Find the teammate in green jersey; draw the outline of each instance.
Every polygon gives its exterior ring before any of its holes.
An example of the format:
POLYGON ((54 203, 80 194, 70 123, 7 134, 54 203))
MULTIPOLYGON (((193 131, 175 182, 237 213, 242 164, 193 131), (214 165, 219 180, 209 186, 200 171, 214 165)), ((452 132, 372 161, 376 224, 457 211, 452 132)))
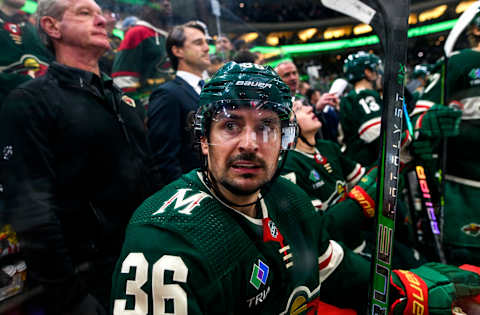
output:
MULTIPOLYGON (((280 157, 295 144, 296 136, 296 123, 292 120, 291 97, 288 88, 270 67, 230 62, 220 69, 203 89, 200 98, 200 108, 196 115, 194 128, 204 162, 204 168, 186 174, 146 200, 134 214, 127 229, 125 241, 113 276, 112 303, 112 314, 188 314, 301 314, 318 312, 318 298, 321 292, 322 300, 340 306, 352 306, 360 310, 366 300, 370 263, 331 239, 329 234, 350 223, 355 228, 355 220, 336 218, 331 214, 318 215, 304 192, 289 181, 278 177, 280 157)), ((477 279, 475 273, 457 270, 470 276, 469 281, 477 279)), ((404 286, 400 280, 399 288, 404 286)))
POLYGON ((347 80, 354 85, 354 89, 343 98, 341 99, 340 108, 340 125, 343 132, 343 143, 346 147, 345 154, 349 157, 365 166, 369 166, 375 163, 378 157, 382 99, 379 93, 382 89, 382 79, 383 69, 381 61, 376 55, 360 51, 360 52, 349 55, 344 63, 344 72, 347 80))
MULTIPOLYGON (((313 205, 320 211, 334 211, 340 216, 348 216, 364 222, 363 231, 344 230, 345 235, 339 240, 343 242, 357 253, 369 255, 374 246, 373 235, 365 234, 372 229, 373 220, 365 220, 365 218, 372 218, 375 210, 377 167, 367 173, 364 167, 342 154, 338 145, 330 141, 319 139, 315 136, 322 123, 314 116, 312 106, 305 106, 300 102, 294 102, 293 107, 300 132, 295 149, 289 152, 284 166, 282 170, 282 176, 299 185, 309 196, 313 205), (373 240, 367 244, 365 240, 370 238, 373 240)), ((398 212, 395 243, 395 254, 393 262, 393 266, 410 267, 417 267, 424 262, 419 252, 413 248, 413 229, 406 209, 401 206, 398 212)))
POLYGON ((443 159, 441 142, 441 138, 447 138, 446 169, 443 170, 445 183, 444 194, 444 211, 443 242, 448 262, 455 264, 466 262, 480 264, 480 212, 478 206, 480 199, 480 165, 478 157, 480 144, 480 13, 478 13, 468 28, 468 33, 472 48, 455 52, 448 58, 447 69, 445 104, 442 99, 442 84, 441 73, 435 73, 432 77, 432 82, 427 88, 422 98, 417 103, 412 115, 415 126, 415 140, 412 145, 413 151, 417 157, 423 159, 427 165, 433 164, 438 166, 436 155, 443 159))

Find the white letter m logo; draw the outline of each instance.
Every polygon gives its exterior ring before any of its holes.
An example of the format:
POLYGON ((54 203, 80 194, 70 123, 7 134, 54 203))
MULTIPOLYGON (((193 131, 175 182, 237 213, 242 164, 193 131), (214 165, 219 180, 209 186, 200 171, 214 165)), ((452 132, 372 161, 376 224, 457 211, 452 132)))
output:
POLYGON ((172 196, 169 200, 165 201, 161 208, 151 215, 157 215, 155 214, 163 213, 167 207, 171 205, 176 200, 175 204, 174 209, 185 207, 178 212, 183 214, 190 215, 192 210, 196 207, 200 205, 200 203, 203 199, 207 197, 211 198, 211 196, 203 192, 200 192, 189 197, 185 199, 186 192, 192 189, 179 189, 176 194, 172 196))

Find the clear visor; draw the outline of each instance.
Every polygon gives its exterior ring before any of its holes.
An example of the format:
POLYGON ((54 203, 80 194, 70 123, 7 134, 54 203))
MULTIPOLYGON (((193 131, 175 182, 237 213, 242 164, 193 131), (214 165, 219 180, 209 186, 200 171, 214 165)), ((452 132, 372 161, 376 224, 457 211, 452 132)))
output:
POLYGON ((263 146, 267 146, 271 149, 277 147, 284 151, 293 148, 296 137, 296 124, 293 118, 293 112, 285 105, 265 101, 247 100, 236 101, 222 101, 212 105, 216 110, 212 112, 210 125, 209 140, 209 145, 230 145, 234 144, 252 148, 263 146))

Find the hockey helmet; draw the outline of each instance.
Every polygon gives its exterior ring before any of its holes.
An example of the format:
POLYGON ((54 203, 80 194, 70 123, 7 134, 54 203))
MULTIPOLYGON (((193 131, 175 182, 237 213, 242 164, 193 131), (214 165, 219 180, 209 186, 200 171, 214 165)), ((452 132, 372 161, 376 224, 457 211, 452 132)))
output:
MULTIPOLYGON (((292 109, 292 101, 289 88, 271 67, 248 63, 236 63, 232 61, 221 67, 201 91, 199 103, 199 108, 195 116, 194 131, 197 143, 203 138, 209 138, 210 126, 213 120, 220 114, 225 115, 233 110, 246 108, 257 110, 266 110, 274 112, 280 120, 281 150, 287 150, 294 147, 297 135, 297 128, 292 109)), ((265 139, 265 135, 259 138, 265 139)))
POLYGON ((343 69, 346 79, 352 84, 357 82, 365 77, 364 70, 368 68, 373 71, 383 74, 383 69, 381 61, 379 57, 373 54, 362 51, 350 55, 345 59, 343 69))
POLYGON ((424 76, 428 76, 430 73, 430 67, 431 66, 427 65, 420 64, 415 66, 413 71, 412 73, 412 77, 414 78, 418 78, 424 76))

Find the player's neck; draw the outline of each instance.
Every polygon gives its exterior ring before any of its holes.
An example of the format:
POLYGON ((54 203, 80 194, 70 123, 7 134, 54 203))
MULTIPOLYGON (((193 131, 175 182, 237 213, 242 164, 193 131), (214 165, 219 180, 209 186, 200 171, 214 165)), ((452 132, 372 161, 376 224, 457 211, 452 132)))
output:
POLYGON ((240 205, 252 204, 246 207, 240 207, 229 205, 229 206, 242 213, 253 218, 256 218, 257 210, 255 204, 259 197, 259 193, 258 191, 252 194, 243 196, 244 195, 239 195, 235 194, 224 187, 218 183, 217 188, 224 198, 225 198, 232 203, 240 205))
POLYGON ((309 144, 312 144, 315 145, 316 141, 315 140, 315 134, 311 134, 309 135, 304 135, 305 138, 308 142, 309 143, 308 145, 307 143, 305 143, 300 137, 297 142, 296 149, 306 153, 313 154, 315 153, 315 147, 313 147, 309 144))
POLYGON ((355 90, 361 90, 366 89, 373 90, 373 84, 369 81, 367 79, 363 79, 359 81, 355 84, 355 90))

